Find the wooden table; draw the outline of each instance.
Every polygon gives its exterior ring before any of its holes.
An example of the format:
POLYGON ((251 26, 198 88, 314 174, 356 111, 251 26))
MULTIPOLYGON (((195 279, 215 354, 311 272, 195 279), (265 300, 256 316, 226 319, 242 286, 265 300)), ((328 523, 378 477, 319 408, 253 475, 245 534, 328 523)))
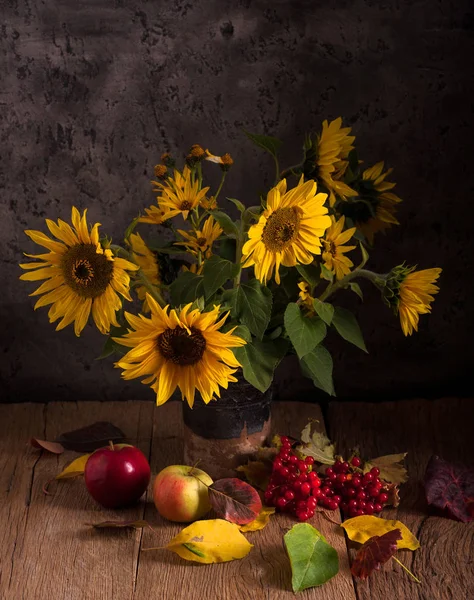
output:
MULTIPOLYGON (((292 598, 290 569, 281 538, 293 521, 279 514, 265 530, 247 534, 249 541, 256 546, 244 560, 216 565, 202 565, 186 562, 169 551, 141 552, 142 548, 165 545, 182 527, 164 521, 155 511, 150 495, 137 506, 121 511, 103 510, 89 498, 82 479, 52 485, 53 496, 44 496, 41 487, 77 455, 69 452, 59 456, 47 455, 28 446, 26 441, 33 436, 52 440, 57 434, 100 420, 110 420, 122 429, 149 456, 153 474, 170 464, 180 463, 182 450, 182 424, 180 403, 170 403, 158 409, 151 403, 141 402, 0 405, 0 600, 179 600, 251 600, 292 598), (85 524, 110 519, 144 519, 149 521, 158 533, 147 530, 94 530, 85 524)), ((430 515, 420 484, 428 458, 433 453, 469 464, 474 464, 474 400, 443 399, 435 402, 417 401, 373 404, 332 402, 327 413, 326 427, 342 453, 358 445, 363 455, 372 456, 407 451, 410 480, 403 488, 401 507, 384 511, 383 517, 401 519, 419 538, 422 548, 415 553, 400 551, 399 558, 424 582, 421 586, 413 582, 393 560, 366 582, 354 582, 349 571, 349 562, 355 551, 348 548, 341 529, 317 514, 312 522, 338 551, 341 572, 325 585, 299 594, 300 599, 329 600, 461 600, 474 598, 474 522, 468 525, 430 515)), ((309 417, 324 423, 318 404, 282 403, 274 406, 274 431, 297 436, 309 417)))

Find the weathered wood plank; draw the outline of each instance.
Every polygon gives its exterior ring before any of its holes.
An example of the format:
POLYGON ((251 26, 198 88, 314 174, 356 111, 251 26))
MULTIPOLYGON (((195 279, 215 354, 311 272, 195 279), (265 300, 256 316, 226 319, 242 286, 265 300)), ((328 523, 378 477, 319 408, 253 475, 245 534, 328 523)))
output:
MULTIPOLYGON (((264 599, 281 600, 294 597, 291 587, 291 570, 283 544, 283 535, 296 521, 278 514, 264 530, 247 534, 249 541, 256 546, 244 560, 216 565, 200 565, 186 562, 166 550, 142 553, 139 559, 138 578, 134 600, 148 600, 152 597, 168 600, 215 598, 222 600, 255 600, 264 599)), ((169 464, 181 464, 182 450, 182 430, 181 406, 176 403, 171 403, 156 410, 154 420, 154 437, 152 447, 152 472, 156 473, 169 464)), ((321 515, 315 515, 312 524, 320 530, 339 553, 341 573, 323 587, 305 591, 297 596, 302 599, 350 600, 356 597, 349 571, 345 542, 342 532, 335 532, 335 526, 326 521, 321 515)), ((274 405, 273 428, 275 432, 297 436, 310 417, 323 422, 319 406, 297 403, 274 405)), ((168 523, 160 517, 154 507, 149 493, 145 517, 157 531, 157 535, 145 530, 143 536, 143 547, 163 546, 182 529, 182 525, 168 523)))
MULTIPOLYGON (((130 508, 118 511, 101 509, 89 496, 82 479, 55 483, 50 486, 53 496, 44 496, 42 486, 78 454, 68 452, 60 456, 43 455, 36 465, 26 528, 17 545, 10 584, 2 597, 6 600, 111 600, 128 600, 132 595, 135 582, 137 560, 142 531, 129 530, 111 531, 98 531, 86 526, 86 522, 97 522, 110 519, 143 519, 144 502, 130 508)), ((101 403, 54 403, 47 405, 45 416, 46 431, 39 420, 37 433, 52 439, 61 432, 86 425, 99 420, 109 420, 121 428, 131 439, 131 443, 138 446, 149 456, 153 405, 145 402, 101 403)), ((24 494, 20 493, 10 499, 12 504, 24 503, 24 494)), ((18 427, 16 434, 23 444, 31 433, 26 434, 18 427)), ((18 477, 31 477, 31 468, 19 472, 18 477)), ((23 449, 23 454, 31 451, 23 449)))
MULTIPOLYGON (((436 454, 448 460, 461 462, 467 465, 474 465, 474 438, 472 431, 474 420, 474 401, 470 399, 445 399, 434 402, 420 400, 376 404, 335 402, 330 405, 328 418, 331 438, 336 441, 340 450, 347 453, 357 445, 366 458, 405 451, 409 452, 407 459, 410 479, 402 488, 401 503, 398 509, 384 510, 383 518, 397 518, 406 524, 420 540, 421 548, 414 553, 408 551, 400 552, 398 557, 424 582, 421 586, 412 581, 393 560, 366 582, 356 583, 358 599, 366 600, 385 597, 415 600, 444 600, 470 597, 474 584, 474 523, 464 524, 432 515, 425 500, 422 482, 427 462, 431 454, 436 454)), ((351 550, 352 557, 356 551, 351 550)))
POLYGON ((35 436, 44 437, 44 405, 27 403, 16 405, 0 405, 0 598, 4 599, 10 587, 14 566, 18 556, 18 552, 29 518, 31 494, 35 468, 40 457, 40 452, 30 447, 27 443, 30 438, 35 436))

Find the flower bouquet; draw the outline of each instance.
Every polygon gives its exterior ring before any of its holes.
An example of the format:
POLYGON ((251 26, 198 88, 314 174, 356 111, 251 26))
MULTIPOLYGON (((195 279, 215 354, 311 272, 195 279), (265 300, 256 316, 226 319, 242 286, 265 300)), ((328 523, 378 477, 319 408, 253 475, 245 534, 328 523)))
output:
POLYGON ((236 198, 222 198, 225 180, 234 162, 229 154, 217 156, 195 144, 183 161, 179 166, 170 154, 164 154, 155 168, 153 186, 157 201, 129 224, 121 246, 99 233, 99 223, 89 226, 85 212, 72 208, 71 222, 46 220, 51 237, 39 231, 27 230, 26 234, 47 253, 26 256, 35 260, 22 264, 24 281, 45 281, 30 295, 39 296, 34 309, 49 305, 48 317, 58 331, 72 324, 78 337, 91 318, 101 333, 108 336, 102 356, 119 353, 116 365, 125 380, 139 378, 155 392, 158 406, 168 401, 177 388, 190 408, 198 397, 205 405, 218 398, 239 375, 262 395, 270 388, 275 369, 286 354, 296 353, 303 373, 328 394, 334 394, 331 356, 323 342, 334 332, 365 351, 364 340, 354 314, 336 304, 337 293, 347 289, 363 298, 357 279, 366 278, 380 290, 382 301, 399 317, 403 333, 410 336, 418 327, 419 315, 429 313, 441 268, 418 271, 413 266, 397 265, 383 275, 365 268, 376 235, 397 224, 396 211, 400 201, 382 161, 368 168, 358 159, 350 129, 339 118, 329 123, 324 120, 320 134, 305 137, 301 163, 281 170, 277 159, 281 142, 273 137, 247 134, 251 141, 272 155, 276 166, 275 183, 266 195, 248 207, 236 198), (213 162, 223 173, 216 191, 205 185, 204 167, 213 162), (133 293, 136 302, 126 311, 124 301, 131 302, 133 293), (240 214, 235 221, 226 210, 240 214), (143 224, 144 237, 136 230, 143 224))

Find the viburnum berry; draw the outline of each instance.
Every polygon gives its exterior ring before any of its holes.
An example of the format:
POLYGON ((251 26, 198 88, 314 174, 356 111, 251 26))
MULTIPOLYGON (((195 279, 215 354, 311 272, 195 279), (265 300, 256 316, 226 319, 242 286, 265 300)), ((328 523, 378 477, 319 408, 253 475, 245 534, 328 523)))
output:
POLYGON ((378 477, 380 474, 380 469, 376 467, 373 467, 370 471, 370 472, 374 477, 378 477))
POLYGON ((362 461, 361 460, 358 456, 353 456, 351 460, 351 465, 354 467, 360 467, 362 461))

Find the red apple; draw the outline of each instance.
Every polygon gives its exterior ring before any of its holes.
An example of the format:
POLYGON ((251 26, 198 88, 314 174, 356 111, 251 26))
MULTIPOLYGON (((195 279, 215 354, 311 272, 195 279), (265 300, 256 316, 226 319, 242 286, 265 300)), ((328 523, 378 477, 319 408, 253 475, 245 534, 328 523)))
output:
POLYGON ((150 480, 150 468, 147 458, 138 448, 123 444, 114 445, 111 443, 109 447, 98 449, 87 460, 84 473, 86 486, 91 496, 105 508, 118 508, 135 503, 145 492, 150 480))
POLYGON ((179 465, 173 465, 162 470, 157 476, 154 482, 153 493, 154 502, 159 513, 168 520, 178 522, 189 522, 197 520, 204 516, 210 509, 209 496, 207 487, 212 485, 213 481, 209 475, 203 471, 194 467, 179 465))

